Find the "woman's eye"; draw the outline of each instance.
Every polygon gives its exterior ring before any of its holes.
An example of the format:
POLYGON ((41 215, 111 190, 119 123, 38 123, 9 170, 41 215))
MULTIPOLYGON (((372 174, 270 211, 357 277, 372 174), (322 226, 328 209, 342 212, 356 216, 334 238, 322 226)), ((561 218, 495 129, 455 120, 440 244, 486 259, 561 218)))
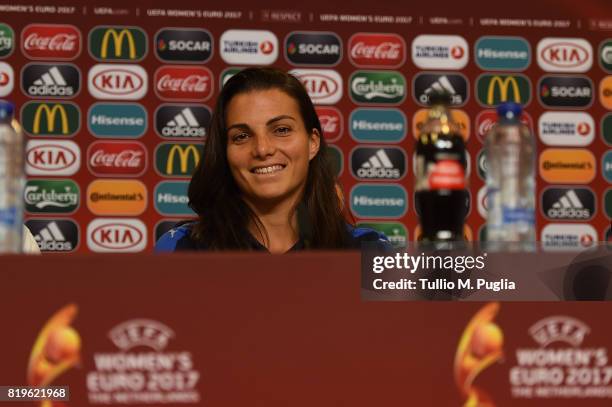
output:
POLYGON ((231 138, 233 142, 238 143, 243 142, 247 140, 249 136, 247 133, 240 133, 233 135, 231 138))
POLYGON ((292 130, 288 127, 284 126, 281 126, 277 128, 276 127, 275 132, 278 134, 283 135, 287 135, 292 130))

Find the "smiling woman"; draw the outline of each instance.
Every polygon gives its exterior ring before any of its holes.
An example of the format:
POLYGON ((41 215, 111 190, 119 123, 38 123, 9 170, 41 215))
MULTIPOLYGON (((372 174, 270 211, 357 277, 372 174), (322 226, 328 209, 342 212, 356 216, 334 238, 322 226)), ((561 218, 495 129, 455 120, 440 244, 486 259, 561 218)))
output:
POLYGON ((249 68, 238 73, 228 80, 218 97, 202 159, 195 171, 189 189, 190 206, 198 216, 198 221, 176 227, 161 237, 156 246, 156 251, 195 250, 259 250, 277 253, 303 249, 359 249, 361 242, 372 241, 387 246, 387 238, 373 230, 356 228, 345 221, 343 200, 337 192, 337 185, 326 154, 326 147, 318 117, 306 90, 296 78, 282 71, 270 68, 249 68))

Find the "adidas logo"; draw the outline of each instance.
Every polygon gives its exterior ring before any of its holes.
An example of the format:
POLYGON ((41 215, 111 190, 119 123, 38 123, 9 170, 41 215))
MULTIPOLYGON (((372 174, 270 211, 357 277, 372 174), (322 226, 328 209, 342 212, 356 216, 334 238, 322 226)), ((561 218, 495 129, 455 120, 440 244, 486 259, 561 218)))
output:
POLYGON ((204 137, 206 133, 205 129, 199 123, 190 108, 186 107, 171 120, 167 122, 166 126, 162 130, 162 135, 170 137, 204 137))
POLYGON ((28 94, 34 96, 65 96, 69 97, 74 95, 74 88, 67 83, 57 66, 53 66, 49 71, 41 75, 41 77, 35 80, 32 85, 28 87, 28 94))
POLYGON ((384 149, 380 149, 366 161, 362 163, 361 167, 357 171, 357 175, 362 178, 372 178, 399 179, 401 174, 399 169, 395 168, 384 149))
POLYGON ((72 242, 66 241, 66 239, 55 221, 53 221, 43 228, 39 232, 34 238, 38 244, 41 251, 69 251, 73 249, 72 242))
POLYGON ((548 209, 547 214, 550 218, 563 219, 589 219, 591 215, 589 209, 585 208, 574 190, 570 189, 552 205, 551 209, 548 209))
POLYGON ((429 104, 429 98, 432 93, 447 93, 451 95, 452 100, 452 104, 461 104, 462 100, 461 95, 458 94, 446 75, 440 77, 433 83, 429 86, 419 98, 422 104, 429 104))

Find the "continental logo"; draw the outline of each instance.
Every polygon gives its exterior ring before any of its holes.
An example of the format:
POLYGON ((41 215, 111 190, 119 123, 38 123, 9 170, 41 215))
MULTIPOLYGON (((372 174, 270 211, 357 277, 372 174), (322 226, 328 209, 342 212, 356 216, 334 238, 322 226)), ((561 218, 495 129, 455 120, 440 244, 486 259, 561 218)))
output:
POLYGON ((89 51, 92 57, 99 61, 129 61, 133 62, 140 61, 144 58, 147 52, 147 35, 143 30, 137 27, 117 26, 98 26, 91 30, 89 34, 89 51))
POLYGON ((599 89, 600 101, 603 106, 608 110, 612 110, 612 75, 603 78, 600 84, 599 89))
POLYGON ((200 144, 186 143, 162 143, 157 148, 155 152, 155 167, 157 172, 161 175, 167 177, 190 177, 198 164, 203 152, 203 146, 200 144))
MULTIPOLYGON (((465 141, 469 140, 470 134, 470 121, 469 117, 465 111, 458 109, 451 109, 451 113, 453 121, 458 125, 460 133, 465 141)), ((413 123, 412 130, 415 140, 421 132, 421 130, 427 119, 428 115, 428 109, 419 109, 415 114, 413 118, 413 123)))
POLYGON ((21 111, 21 122, 24 129, 27 133, 33 136, 65 136, 67 137, 75 135, 80 129, 80 111, 77 105, 73 103, 35 102, 28 102, 23 107, 21 111))
POLYGON ((134 180, 96 180, 89 185, 87 191, 87 206, 90 211, 97 215, 110 215, 131 216, 143 214, 147 206, 147 191, 146 187, 142 182, 134 180))
POLYGON ((529 80, 526 76, 521 74, 509 75, 483 74, 477 79, 476 88, 477 99, 480 104, 486 107, 496 106, 501 103, 509 101, 518 103, 524 106, 528 105, 531 99, 531 85, 529 80))
POLYGON ((586 184, 595 178, 597 166, 594 155, 589 150, 583 149, 557 149, 551 148, 543 151, 540 156, 539 161, 539 168, 541 177, 547 182, 552 183, 567 183, 586 184))

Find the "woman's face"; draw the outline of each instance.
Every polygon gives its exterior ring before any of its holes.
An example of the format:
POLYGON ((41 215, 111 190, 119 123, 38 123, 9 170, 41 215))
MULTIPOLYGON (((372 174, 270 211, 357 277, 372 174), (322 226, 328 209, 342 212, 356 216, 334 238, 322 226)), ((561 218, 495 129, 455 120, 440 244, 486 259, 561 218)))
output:
POLYGON ((231 99, 227 107, 226 116, 227 140, 227 158, 232 175, 246 200, 253 204, 276 203, 283 200, 289 200, 296 204, 302 195, 307 177, 309 162, 317 153, 320 145, 320 136, 315 129, 306 129, 301 116, 298 104, 294 99, 279 89, 271 89, 238 94, 231 99))

